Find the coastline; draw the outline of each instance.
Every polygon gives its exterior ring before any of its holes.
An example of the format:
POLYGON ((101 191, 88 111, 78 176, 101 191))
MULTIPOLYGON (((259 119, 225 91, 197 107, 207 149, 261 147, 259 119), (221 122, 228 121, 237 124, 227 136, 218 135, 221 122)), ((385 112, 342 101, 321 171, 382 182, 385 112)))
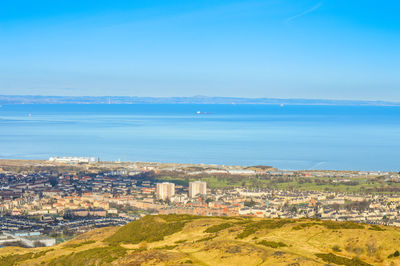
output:
POLYGON ((323 99, 306 99, 290 98, 286 99, 280 98, 253 98, 231 97, 211 97, 205 96, 183 97, 148 97, 126 96, 54 96, 32 95, 0 95, 0 105, 15 104, 219 104, 235 104, 258 105, 279 105, 283 107, 285 105, 297 105, 302 106, 306 105, 315 106, 389 106, 395 107, 400 106, 400 102, 396 102, 379 100, 374 101, 366 100, 345 100, 323 99))

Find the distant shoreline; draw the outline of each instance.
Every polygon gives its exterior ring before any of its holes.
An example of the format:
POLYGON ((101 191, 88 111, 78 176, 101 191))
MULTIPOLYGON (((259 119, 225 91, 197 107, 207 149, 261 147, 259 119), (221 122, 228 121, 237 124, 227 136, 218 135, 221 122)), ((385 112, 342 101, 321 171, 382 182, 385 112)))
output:
POLYGON ((278 105, 282 106, 289 105, 303 105, 326 106, 390 106, 395 107, 400 106, 400 102, 380 101, 346 100, 312 99, 291 99, 269 98, 248 98, 226 97, 208 97, 204 96, 184 97, 147 97, 125 96, 51 96, 29 95, 0 95, 0 105, 13 104, 224 104, 271 105, 278 105))
POLYGON ((92 167, 96 168, 101 167, 118 169, 135 165, 142 167, 148 167, 160 170, 168 169, 172 167, 175 168, 186 169, 184 168, 193 169, 201 169, 205 170, 216 169, 242 169, 242 170, 259 168, 268 171, 287 173, 288 172, 304 172, 311 173, 315 172, 328 173, 391 173, 399 173, 395 170, 369 170, 355 169, 351 170, 331 169, 279 169, 273 166, 265 165, 229 165, 215 164, 193 163, 189 163, 146 161, 104 161, 89 163, 72 163, 56 162, 45 159, 30 159, 0 158, 0 173, 3 166, 4 167, 30 167, 51 166, 55 167, 60 166, 74 167, 79 168, 92 167))

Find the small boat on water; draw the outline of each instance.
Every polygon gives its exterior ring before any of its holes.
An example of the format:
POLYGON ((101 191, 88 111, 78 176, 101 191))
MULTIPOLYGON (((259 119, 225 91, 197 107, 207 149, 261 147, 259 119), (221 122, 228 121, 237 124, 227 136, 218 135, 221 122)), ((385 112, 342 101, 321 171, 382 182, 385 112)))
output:
POLYGON ((209 112, 205 112, 198 111, 195 113, 199 115, 208 114, 212 114, 209 112))

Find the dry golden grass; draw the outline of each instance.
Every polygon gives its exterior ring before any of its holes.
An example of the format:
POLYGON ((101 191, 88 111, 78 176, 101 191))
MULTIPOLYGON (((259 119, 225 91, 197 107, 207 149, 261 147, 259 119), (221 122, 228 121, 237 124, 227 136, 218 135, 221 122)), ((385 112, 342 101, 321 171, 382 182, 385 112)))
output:
MULTIPOLYGON (((400 265, 400 257, 387 258, 389 255, 400 249, 400 228, 381 226, 382 231, 370 230, 372 226, 364 225, 364 229, 345 229, 345 225, 341 228, 342 224, 337 224, 339 229, 330 229, 320 221, 299 220, 284 224, 278 228, 264 227, 257 228, 255 232, 243 238, 236 237, 249 225, 262 221, 262 219, 236 218, 232 219, 207 217, 190 219, 186 217, 185 224, 180 231, 165 236, 163 240, 146 243, 116 245, 125 250, 122 256, 106 262, 100 259, 92 264, 97 265, 239 265, 322 265, 330 264, 335 265, 333 261, 324 261, 328 256, 317 256, 317 254, 327 254, 331 253, 330 258, 344 258, 358 266, 365 262, 371 265, 400 265), (212 226, 229 222, 233 225, 215 233, 205 233, 206 229, 212 226), (280 245, 272 247, 258 244, 263 241, 267 243, 283 243, 287 246, 280 245), (309 224, 299 229, 295 227, 302 224, 309 224)), ((61 256, 72 256, 72 254, 85 254, 97 248, 106 250, 115 247, 115 243, 111 244, 105 240, 116 233, 120 229, 115 227, 98 229, 91 231, 63 244, 49 248, 26 249, 13 247, 0 248, 0 256, 9 256, 13 254, 37 253, 45 250, 51 250, 42 256, 17 262, 18 265, 46 265, 60 260, 61 256)), ((163 216, 155 216, 153 220, 168 225, 171 221, 164 220, 163 216)), ((87 265, 91 265, 90 261, 87 265)))

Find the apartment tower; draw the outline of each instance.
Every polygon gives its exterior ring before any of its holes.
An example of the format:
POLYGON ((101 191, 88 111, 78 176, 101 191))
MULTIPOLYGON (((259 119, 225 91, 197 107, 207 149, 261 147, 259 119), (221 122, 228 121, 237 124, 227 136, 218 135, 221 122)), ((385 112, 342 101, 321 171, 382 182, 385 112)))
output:
POLYGON ((196 197, 198 195, 204 195, 207 193, 207 189, 206 182, 199 181, 189 182, 189 197, 192 198, 196 197))
POLYGON ((175 184, 173 183, 165 182, 163 183, 157 183, 156 190, 156 195, 158 200, 164 200, 169 199, 173 196, 175 195, 175 184))

